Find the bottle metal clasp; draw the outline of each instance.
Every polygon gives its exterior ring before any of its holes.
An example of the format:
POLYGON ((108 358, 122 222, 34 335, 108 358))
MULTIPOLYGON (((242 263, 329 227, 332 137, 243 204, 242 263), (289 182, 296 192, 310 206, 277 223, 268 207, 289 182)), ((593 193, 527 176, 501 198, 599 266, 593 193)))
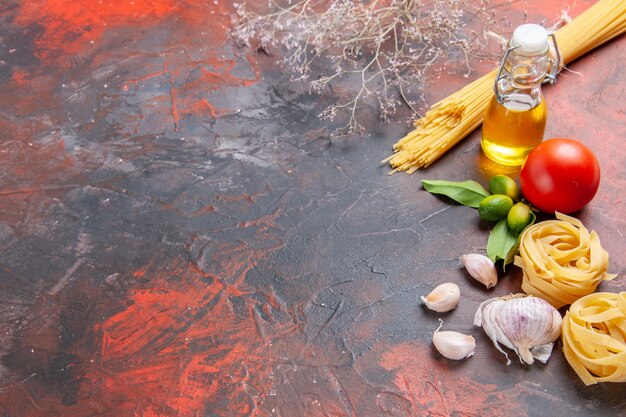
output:
POLYGON ((504 101, 504 97, 500 92, 498 87, 501 80, 505 78, 505 76, 503 73, 508 56, 511 52, 520 47, 515 45, 515 47, 511 47, 507 49, 504 56, 502 60, 497 74, 494 83, 494 91, 496 98, 501 105, 504 101))
POLYGON ((547 73, 544 79, 544 83, 547 82, 551 84, 555 84, 557 74, 560 72, 562 61, 560 53, 555 34, 551 32, 548 36, 552 39, 552 46, 553 55, 550 55, 550 61, 551 65, 549 73, 547 73), (553 58, 557 61, 555 63, 553 58))

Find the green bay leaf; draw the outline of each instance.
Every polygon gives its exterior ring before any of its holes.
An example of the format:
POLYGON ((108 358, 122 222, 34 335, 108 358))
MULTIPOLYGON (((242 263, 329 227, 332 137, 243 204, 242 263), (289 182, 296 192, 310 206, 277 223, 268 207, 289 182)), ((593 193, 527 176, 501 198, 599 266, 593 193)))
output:
POLYGON ((477 182, 470 180, 459 182, 440 180, 422 180, 422 184, 426 190, 433 194, 437 194, 446 196, 463 205, 475 208, 477 208, 481 200, 490 195, 488 191, 477 182))
MULTIPOLYGON (((506 258, 504 258, 503 269, 506 270, 506 265, 513 262, 515 254, 518 252, 521 236, 523 232, 517 235, 509 229, 509 232, 516 236, 516 241, 507 254, 506 258)), ((524 230, 534 224, 536 220, 536 214, 531 210, 531 220, 528 225, 524 229, 524 230)))
POLYGON ((514 253, 516 252, 518 244, 518 236, 508 228, 506 218, 499 221, 492 230, 489 236, 487 244, 487 255, 494 263, 500 259, 504 260, 506 264, 512 261, 514 253))

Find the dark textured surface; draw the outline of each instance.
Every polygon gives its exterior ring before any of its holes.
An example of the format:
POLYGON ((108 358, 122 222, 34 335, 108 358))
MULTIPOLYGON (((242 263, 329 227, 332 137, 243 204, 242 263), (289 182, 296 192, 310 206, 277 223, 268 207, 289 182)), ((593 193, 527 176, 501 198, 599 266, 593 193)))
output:
MULTIPOLYGON (((306 84, 290 83, 271 57, 234 49, 226 31, 233 6, 219 1, 10 0, 0 3, 0 408, 2 416, 411 416, 624 415, 626 404, 624 383, 585 387, 564 360, 559 341, 548 365, 508 366, 485 335, 471 324, 475 309, 485 298, 519 291, 520 271, 514 268, 489 292, 472 282, 458 265, 461 254, 484 251, 488 230, 472 210, 432 196, 420 189, 420 178, 482 181, 501 169, 484 161, 476 132, 428 170, 391 176, 379 162, 389 154, 393 142, 407 130, 404 112, 391 124, 370 123, 368 136, 335 138, 317 115, 336 96, 309 96, 306 84), (429 342, 440 316, 425 309, 417 300, 445 281, 458 282, 464 295, 458 309, 443 315, 444 329, 472 334, 477 340, 476 356, 464 362, 448 362, 436 353, 429 342)), ((577 216, 599 235, 611 258, 610 271, 620 275, 601 289, 624 292, 625 257, 626 119, 624 101, 626 39, 622 37, 574 64, 546 94, 550 112, 546 136, 577 137, 596 151, 604 175, 597 198, 577 216)), ((537 19, 555 20, 562 4, 531 1, 514 5, 537 19)), ((468 81, 461 76, 433 82, 426 92, 434 102, 468 81)), ((589 4, 583 1, 570 11, 575 15, 589 4)))

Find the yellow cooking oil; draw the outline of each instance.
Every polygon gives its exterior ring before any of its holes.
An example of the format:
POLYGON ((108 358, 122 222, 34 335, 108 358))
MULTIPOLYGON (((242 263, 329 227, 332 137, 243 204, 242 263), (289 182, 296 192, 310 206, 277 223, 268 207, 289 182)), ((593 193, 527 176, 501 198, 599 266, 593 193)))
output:
POLYGON ((515 97, 509 97, 505 103, 500 103, 494 95, 487 109, 483 123, 481 146, 486 156, 497 163, 508 166, 521 166, 529 152, 536 146, 542 142, 546 123, 547 114, 545 101, 542 97, 538 105, 531 107, 528 96, 522 95, 515 97))

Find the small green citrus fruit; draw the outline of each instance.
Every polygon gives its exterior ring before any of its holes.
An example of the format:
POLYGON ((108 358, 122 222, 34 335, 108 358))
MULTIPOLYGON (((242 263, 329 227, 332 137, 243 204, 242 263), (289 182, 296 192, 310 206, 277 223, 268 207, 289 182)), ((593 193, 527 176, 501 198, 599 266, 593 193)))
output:
POLYGON ((486 197, 479 203, 478 212, 481 219, 489 221, 497 221, 506 217, 509 211, 513 206, 513 202, 511 198, 505 195, 496 194, 486 197))
POLYGON ((511 178, 505 175, 496 175, 490 179, 489 184, 489 191, 493 194, 500 194, 505 195, 515 201, 518 199, 519 189, 516 182, 511 178))
POLYGON ((512 207, 508 213, 507 218, 507 222, 509 229, 517 233, 521 233, 532 220, 532 215, 530 207, 526 204, 519 202, 512 207))

